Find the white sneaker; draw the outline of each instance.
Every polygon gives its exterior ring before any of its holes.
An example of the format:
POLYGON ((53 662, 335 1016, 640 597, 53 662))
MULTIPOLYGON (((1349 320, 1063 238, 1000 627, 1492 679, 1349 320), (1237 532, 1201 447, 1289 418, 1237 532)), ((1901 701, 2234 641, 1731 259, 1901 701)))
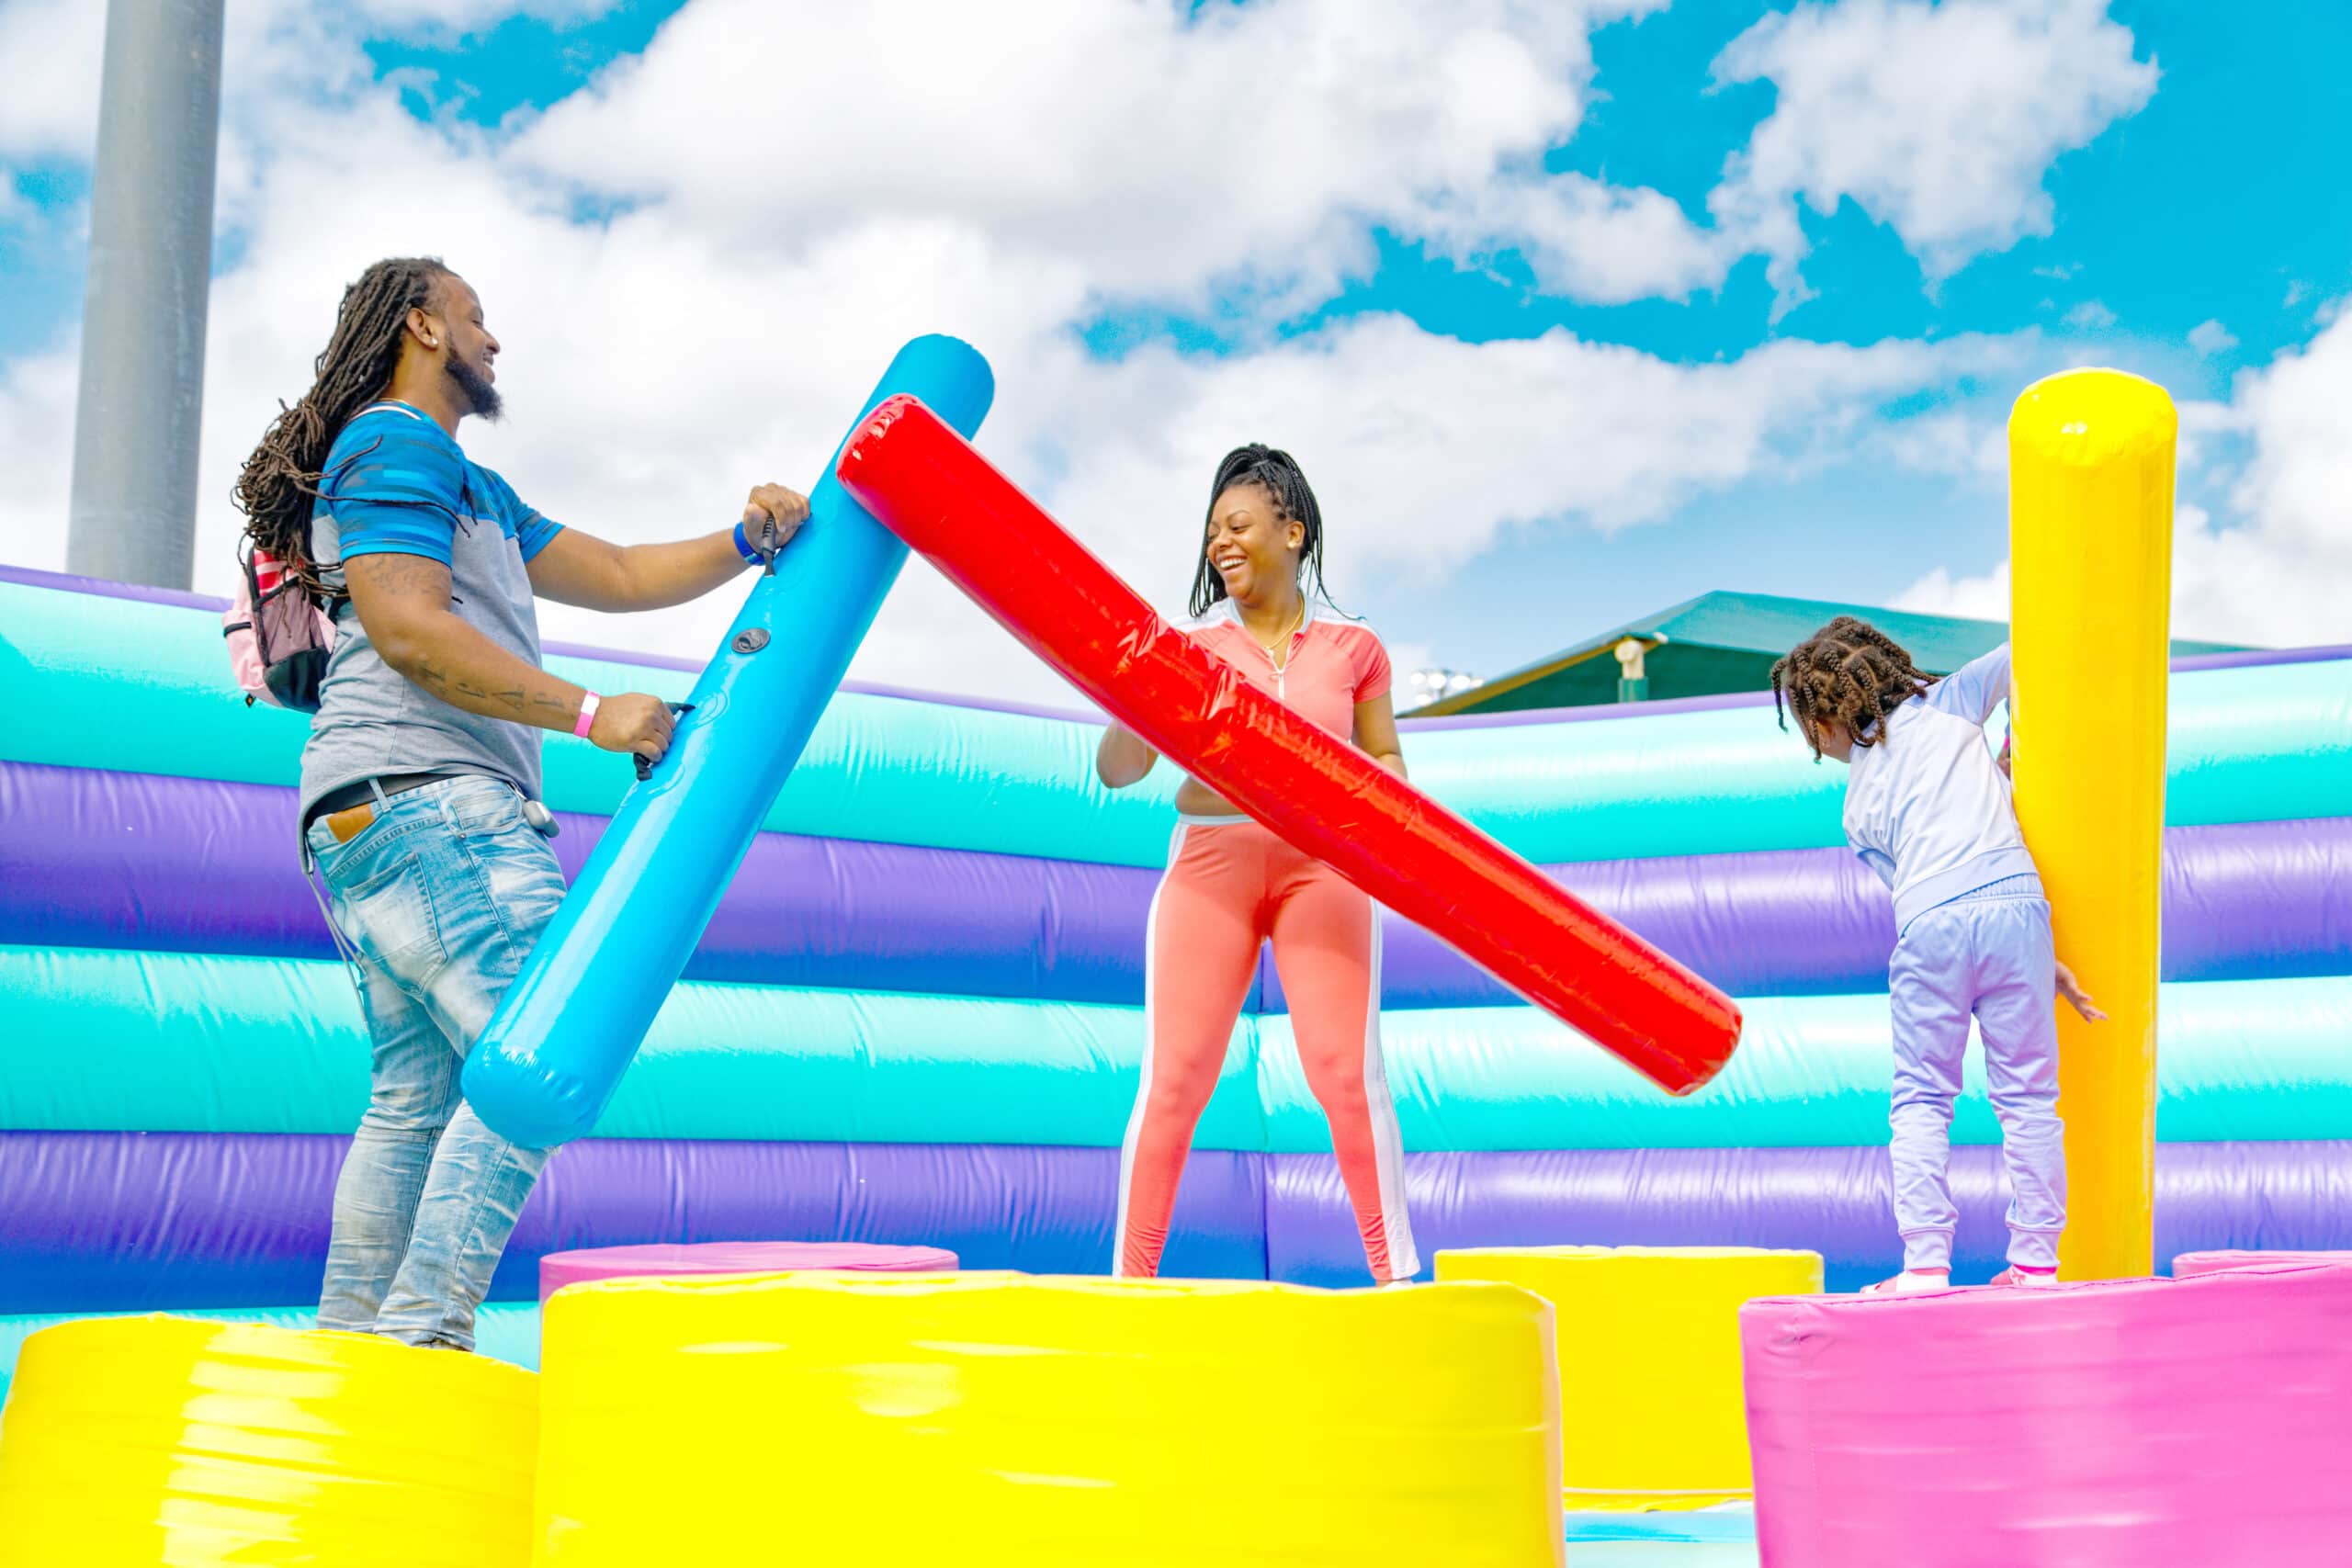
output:
POLYGON ((1903 1273, 1863 1288, 1859 1294, 1869 1295, 1917 1293, 1946 1289, 1950 1284, 1949 1269, 1906 1269, 1903 1273))
POLYGON ((1999 1287, 2052 1288, 2057 1283, 2056 1272, 2030 1269, 2012 1265, 1989 1281, 1991 1285, 1999 1287))

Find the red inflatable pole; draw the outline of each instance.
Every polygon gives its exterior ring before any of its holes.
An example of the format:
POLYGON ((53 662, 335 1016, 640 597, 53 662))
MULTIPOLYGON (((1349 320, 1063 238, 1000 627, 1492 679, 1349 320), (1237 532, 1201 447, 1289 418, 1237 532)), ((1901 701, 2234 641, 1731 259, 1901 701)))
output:
POLYGON ((1677 1095, 1703 1086, 1731 1055, 1742 1024, 1735 1004, 1686 969, 1548 880, 1533 866, 1350 744, 1252 687, 1240 673, 1162 620, 1147 603, 920 401, 900 396, 883 402, 842 448, 837 478, 872 513, 1032 649, 1156 750, 1298 848, 1321 859, 1382 904, 1448 942, 1520 993, 1677 1095))

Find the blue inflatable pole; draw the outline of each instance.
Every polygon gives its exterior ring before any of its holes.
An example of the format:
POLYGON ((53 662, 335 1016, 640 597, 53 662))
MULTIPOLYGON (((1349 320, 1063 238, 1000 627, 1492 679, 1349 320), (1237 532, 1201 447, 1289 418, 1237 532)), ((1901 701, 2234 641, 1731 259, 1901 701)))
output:
MULTIPOLYGON (((469 1057, 463 1075, 464 1097, 492 1129, 523 1146, 551 1147, 588 1133, 597 1121, 683 968, 902 566, 907 548, 842 489, 830 460, 810 495, 810 515, 766 575, 757 580, 727 637, 695 685, 669 751, 650 780, 632 790, 469 1057)), ((978 352, 957 339, 934 334, 911 341, 896 356, 850 429, 888 396, 911 393, 967 438, 976 432, 992 401, 993 375, 978 352)))

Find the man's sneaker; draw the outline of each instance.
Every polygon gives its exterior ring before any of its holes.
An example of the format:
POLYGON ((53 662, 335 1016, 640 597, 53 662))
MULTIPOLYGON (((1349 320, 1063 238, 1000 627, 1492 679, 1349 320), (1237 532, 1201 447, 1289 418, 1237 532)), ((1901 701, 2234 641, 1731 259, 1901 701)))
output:
POLYGON ((1860 1294, 1877 1295, 1916 1293, 1946 1289, 1950 1283, 1949 1269, 1906 1269, 1903 1273, 1863 1288, 1860 1294))
POLYGON ((2057 1284, 2056 1269, 2041 1270, 2012 1265, 1990 1280, 1991 1285, 2004 1287, 2047 1288, 2057 1284))

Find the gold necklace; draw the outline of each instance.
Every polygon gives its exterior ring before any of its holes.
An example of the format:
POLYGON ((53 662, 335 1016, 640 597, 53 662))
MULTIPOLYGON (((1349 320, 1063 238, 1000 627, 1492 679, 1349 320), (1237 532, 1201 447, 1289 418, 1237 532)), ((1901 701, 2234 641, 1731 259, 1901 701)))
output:
MULTIPOLYGON (((1259 643, 1273 669, 1279 673, 1286 670, 1290 641, 1303 624, 1307 605, 1303 594, 1300 608, 1291 626, 1277 636, 1276 644, 1285 649, 1283 659, 1277 662, 1274 657, 1274 648, 1262 643, 1259 643)), ((1252 631, 1253 641, 1258 640, 1252 631)))

